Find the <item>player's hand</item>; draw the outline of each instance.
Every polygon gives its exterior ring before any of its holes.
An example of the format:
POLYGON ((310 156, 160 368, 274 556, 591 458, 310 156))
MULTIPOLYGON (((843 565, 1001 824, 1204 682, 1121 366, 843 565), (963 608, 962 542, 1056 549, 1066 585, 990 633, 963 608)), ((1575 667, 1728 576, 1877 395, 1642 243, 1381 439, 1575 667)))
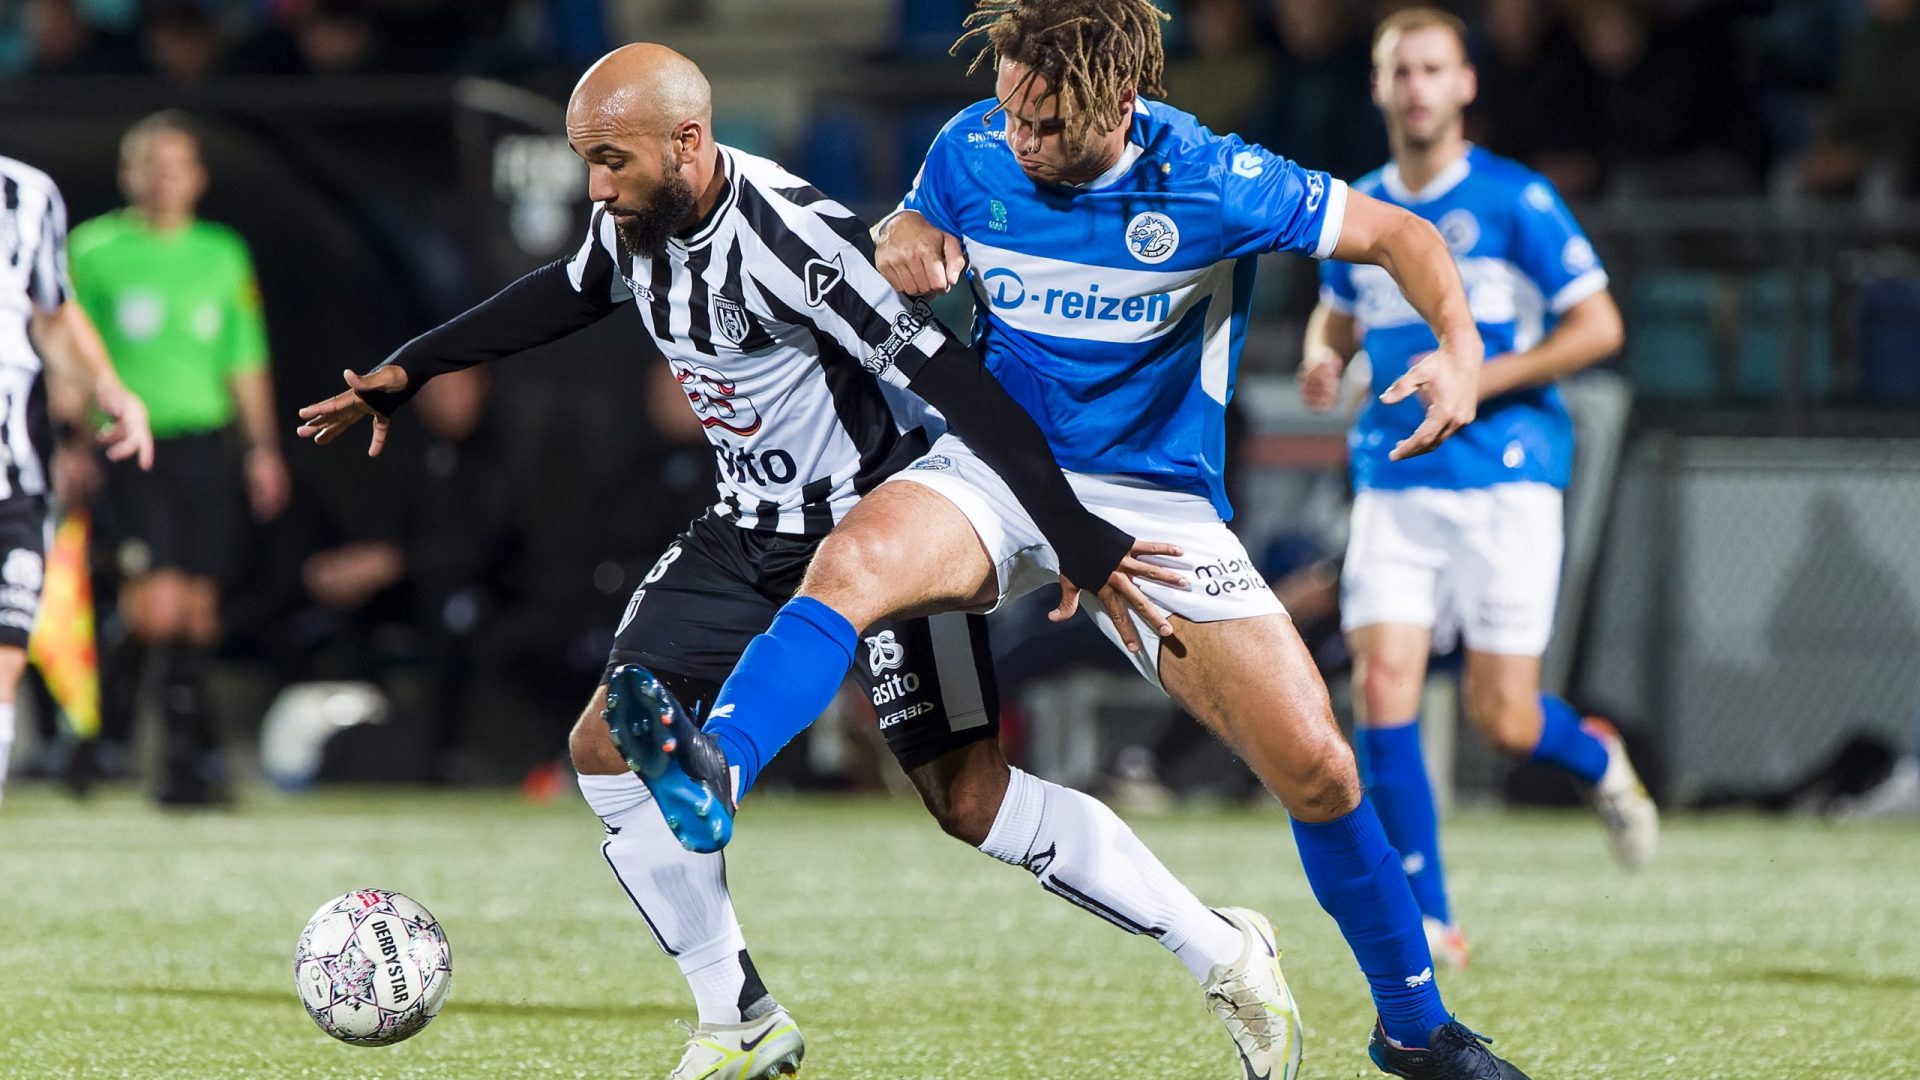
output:
MULTIPOLYGON (((1136 612, 1162 637, 1172 636, 1172 626, 1168 615, 1144 595, 1135 583, 1134 578, 1149 579, 1175 588, 1186 589, 1190 583, 1178 570, 1145 561, 1144 556, 1181 556, 1184 550, 1176 545, 1151 541, 1135 540, 1128 554, 1098 593, 1098 597, 1127 649, 1138 653, 1142 647, 1132 621, 1128 616, 1128 608, 1136 612)), ((1077 612, 1081 590, 1062 575, 1060 603, 1047 617, 1054 622, 1065 622, 1077 612)))
POLYGON ((1322 346, 1303 360, 1298 377, 1301 400, 1308 408, 1320 412, 1330 411, 1338 402, 1340 384, 1347 360, 1331 347, 1322 346))
POLYGON ((247 452, 245 465, 246 479, 251 510, 256 521, 264 522, 273 520, 285 509, 290 495, 290 481, 283 457, 276 447, 255 447, 247 452))
POLYGON ((1425 419, 1412 435, 1398 443, 1388 456, 1396 461, 1430 452, 1474 418, 1477 412, 1479 374, 1484 362, 1483 348, 1476 334, 1468 345, 1446 345, 1420 358, 1380 396, 1381 403, 1392 405, 1414 395, 1427 406, 1425 419))
POLYGON ((110 422, 97 433, 97 440, 105 449, 107 457, 113 461, 135 460, 141 471, 151 470, 154 458, 154 443, 144 402, 115 379, 96 388, 94 396, 96 406, 110 422))
POLYGON ((896 290, 911 296, 934 296, 946 293, 963 278, 967 259, 958 239, 932 226, 918 212, 906 211, 894 217, 880 232, 876 245, 875 265, 896 290))
POLYGON ((301 408, 298 413, 303 422, 295 431, 300 438, 312 437, 318 445, 326 445, 364 418, 373 417, 373 432, 368 451, 369 456, 377 456, 384 448, 391 420, 372 409, 361 396, 361 392, 396 391, 406 388, 408 379, 405 371, 394 365, 377 369, 363 377, 348 369, 342 373, 349 389, 323 401, 301 408))

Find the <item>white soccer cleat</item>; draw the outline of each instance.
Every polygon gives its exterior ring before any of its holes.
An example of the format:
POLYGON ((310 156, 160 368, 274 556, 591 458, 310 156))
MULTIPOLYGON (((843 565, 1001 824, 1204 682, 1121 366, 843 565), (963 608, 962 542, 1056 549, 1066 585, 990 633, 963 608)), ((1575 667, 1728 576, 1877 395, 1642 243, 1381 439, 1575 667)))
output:
POLYGON ((1454 971, 1463 971, 1470 965, 1470 949, 1462 929, 1456 924, 1445 923, 1434 917, 1428 916, 1422 918, 1425 934, 1433 961, 1454 971))
POLYGON ((1601 780, 1589 791, 1589 798, 1605 824, 1614 860, 1626 870, 1640 870, 1652 860, 1657 849, 1659 833, 1659 811, 1637 774, 1627 754, 1624 742, 1612 724, 1602 719, 1590 717, 1581 723, 1583 728, 1602 742, 1608 752, 1608 766, 1601 780))
POLYGON ((1203 988, 1208 1006, 1221 1018, 1234 1040, 1243 1065, 1245 1080, 1296 1080, 1303 1058, 1303 1030, 1298 1008, 1281 971, 1274 932, 1268 919, 1258 912, 1241 908, 1222 908, 1215 911, 1242 932, 1247 944, 1237 962, 1215 966, 1203 988))
POLYGON ((795 1022, 782 1007, 756 1020, 734 1025, 702 1025, 692 1030, 683 1057, 667 1080, 762 1080, 796 1075, 805 1051, 804 1040, 795 1022))

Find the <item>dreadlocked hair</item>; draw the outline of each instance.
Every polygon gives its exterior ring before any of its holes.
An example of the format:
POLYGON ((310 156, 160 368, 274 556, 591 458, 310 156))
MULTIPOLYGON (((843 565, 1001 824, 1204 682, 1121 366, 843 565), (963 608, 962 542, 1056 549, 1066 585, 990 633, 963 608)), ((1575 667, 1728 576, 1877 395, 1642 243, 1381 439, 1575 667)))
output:
POLYGON ((1044 80, 1049 96, 1062 96, 1061 114, 1071 137, 1079 140, 1097 123, 1104 127, 1120 121, 1118 99, 1128 89, 1143 97, 1163 98, 1164 55, 1160 24, 1170 17, 1150 0, 981 0, 964 21, 965 31, 949 52, 957 56, 970 40, 985 39, 968 68, 969 75, 994 62, 1011 61, 1029 69, 1008 97, 1013 99, 1035 77, 1044 80))

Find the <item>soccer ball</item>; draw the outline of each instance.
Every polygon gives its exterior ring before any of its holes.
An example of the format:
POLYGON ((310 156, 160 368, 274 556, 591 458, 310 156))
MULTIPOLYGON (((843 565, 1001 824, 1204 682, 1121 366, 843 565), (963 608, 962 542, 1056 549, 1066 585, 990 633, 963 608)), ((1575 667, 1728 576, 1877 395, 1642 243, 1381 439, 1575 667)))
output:
POLYGON ((449 945, 438 922, 422 905, 400 893, 374 888, 347 893, 321 906, 300 934, 293 961, 297 990, 311 1018, 325 1033, 350 1044, 374 1046, 394 1044, 415 1035, 435 1017, 447 998, 451 976, 449 945))

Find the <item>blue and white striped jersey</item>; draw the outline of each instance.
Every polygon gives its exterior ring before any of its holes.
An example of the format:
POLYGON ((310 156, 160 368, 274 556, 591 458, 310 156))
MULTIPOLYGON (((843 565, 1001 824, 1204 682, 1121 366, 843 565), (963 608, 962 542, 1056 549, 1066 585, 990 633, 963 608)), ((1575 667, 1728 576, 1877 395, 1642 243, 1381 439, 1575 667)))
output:
POLYGON ((1043 428, 1062 467, 1076 472, 1125 476, 1210 498, 1224 519, 1232 515, 1223 484, 1226 403, 1232 394, 1244 339, 1256 256, 1291 250, 1325 258, 1338 240, 1348 190, 1340 180, 1306 169, 1236 137, 1215 135, 1189 115, 1158 101, 1138 103, 1126 152, 1107 174, 1081 187, 1036 183, 1019 168, 991 98, 960 112, 937 137, 904 206, 963 241, 976 305, 973 342, 994 375, 1043 428))
MULTIPOLYGON (((1404 208, 1434 223, 1452 250, 1489 358, 1534 347, 1561 313, 1607 287, 1607 277, 1586 237, 1547 180, 1519 164, 1476 147, 1417 193, 1407 190, 1392 164, 1355 182, 1354 189, 1404 208)), ((1508 482, 1543 482, 1565 488, 1572 468, 1572 424, 1556 387, 1527 388, 1481 404, 1477 419, 1431 453, 1397 462, 1388 460, 1391 449, 1420 425, 1425 409, 1415 398, 1387 407, 1376 399, 1420 357, 1436 347, 1436 338, 1382 268, 1328 261, 1322 265, 1322 302, 1356 318, 1371 365, 1374 394, 1348 437, 1356 489, 1477 488, 1508 482)))

